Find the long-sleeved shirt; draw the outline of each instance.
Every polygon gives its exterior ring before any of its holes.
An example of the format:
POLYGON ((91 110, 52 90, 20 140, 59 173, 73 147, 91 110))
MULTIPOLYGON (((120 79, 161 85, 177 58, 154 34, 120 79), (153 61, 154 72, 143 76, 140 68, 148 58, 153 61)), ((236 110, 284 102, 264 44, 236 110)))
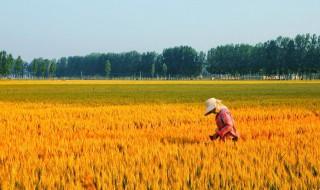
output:
POLYGON ((222 140, 224 140, 228 138, 234 139, 235 138, 239 138, 239 135, 234 125, 234 121, 230 112, 227 107, 223 107, 220 111, 216 116, 216 122, 218 129, 216 133, 219 135, 222 140))

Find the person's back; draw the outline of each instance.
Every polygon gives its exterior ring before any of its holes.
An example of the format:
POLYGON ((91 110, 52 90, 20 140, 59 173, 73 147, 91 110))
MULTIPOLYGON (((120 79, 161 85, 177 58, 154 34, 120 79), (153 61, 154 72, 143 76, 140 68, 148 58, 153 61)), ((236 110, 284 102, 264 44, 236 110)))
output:
POLYGON ((217 113, 215 118, 216 120, 217 129, 216 133, 219 135, 222 140, 229 139, 237 140, 239 137, 239 135, 236 130, 235 126, 234 121, 230 112, 227 107, 222 107, 219 113, 217 113))

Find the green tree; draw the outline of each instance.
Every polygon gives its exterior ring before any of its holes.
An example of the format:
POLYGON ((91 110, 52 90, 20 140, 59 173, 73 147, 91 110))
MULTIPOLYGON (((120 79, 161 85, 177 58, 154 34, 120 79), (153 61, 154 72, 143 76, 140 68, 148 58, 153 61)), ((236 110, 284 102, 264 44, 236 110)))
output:
POLYGON ((166 65, 170 74, 177 75, 186 75, 190 76, 192 75, 196 75, 200 73, 201 66, 197 60, 198 52, 197 54, 196 50, 191 47, 187 46, 182 46, 178 47, 170 48, 164 50, 163 53, 163 61, 166 65))
POLYGON ((49 71, 49 60, 45 59, 46 60, 41 59, 40 63, 40 67, 41 77, 46 78, 44 77, 48 77, 49 71))
POLYGON ((38 72, 39 74, 39 63, 38 59, 33 59, 30 65, 30 68, 32 69, 30 69, 33 76, 35 76, 39 77, 38 72))
POLYGON ((155 64, 154 62, 151 66, 151 76, 154 77, 155 73, 155 64))
POLYGON ((10 53, 7 57, 4 67, 4 75, 7 76, 11 74, 12 74, 12 70, 14 63, 14 59, 10 53))
POLYGON ((1 51, 0 54, 0 75, 3 76, 4 76, 5 72, 4 70, 6 62, 6 60, 7 56, 5 51, 1 51))
POLYGON ((108 77, 110 76, 111 70, 111 66, 112 66, 110 61, 108 59, 105 64, 104 70, 105 72, 105 76, 108 77))
POLYGON ((23 65, 24 63, 21 57, 19 55, 18 58, 15 60, 14 65, 14 73, 16 77, 20 77, 23 76, 23 65))
POLYGON ((167 70, 167 66, 164 62, 162 65, 162 72, 166 77, 167 72, 168 68, 167 70))
POLYGON ((50 62, 49 71, 49 77, 54 77, 56 72, 57 66, 56 61, 55 60, 51 60, 50 62))

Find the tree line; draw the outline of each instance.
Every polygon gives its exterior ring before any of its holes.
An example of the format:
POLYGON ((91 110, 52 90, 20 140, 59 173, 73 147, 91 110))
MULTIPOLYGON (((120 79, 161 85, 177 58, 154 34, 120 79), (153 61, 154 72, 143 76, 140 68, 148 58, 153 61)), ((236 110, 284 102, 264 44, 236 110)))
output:
POLYGON ((107 77, 141 75, 149 77, 162 76, 190 76, 195 77, 204 74, 247 74, 251 73, 267 75, 286 74, 320 73, 320 36, 307 34, 302 35, 298 35, 293 38, 281 37, 266 42, 253 45, 245 44, 231 44, 218 46, 209 50, 207 53, 197 51, 193 48, 189 46, 182 46, 164 49, 162 53, 150 52, 139 53, 135 51, 120 53, 95 53, 84 56, 75 56, 63 57, 57 60, 52 60, 41 58, 35 58, 30 63, 24 62, 20 56, 16 58, 4 51, 0 51, 0 76, 5 77, 21 77, 26 76, 47 78, 50 77, 67 77, 100 76, 107 77))
POLYGON ((22 60, 22 59, 19 55, 16 59, 10 54, 8 54, 4 51, 0 51, 0 76, 8 76, 10 75, 16 77, 22 77, 24 74, 24 68, 28 67, 28 64, 22 60))
POLYGON ((257 73, 267 75, 284 74, 297 73, 295 74, 312 73, 320 73, 320 36, 307 34, 305 35, 298 35, 294 38, 282 37, 281 36, 274 40, 270 40, 266 42, 257 44, 253 46, 245 44, 229 45, 219 46, 208 51, 207 59, 208 67, 208 71, 212 73, 227 74, 240 74, 257 73))
POLYGON ((162 54, 158 54, 155 52, 151 52, 139 53, 136 51, 121 53, 91 54, 83 57, 79 56, 63 57, 56 62, 56 74, 58 77, 67 76, 71 77, 80 75, 87 76, 129 76, 135 74, 142 74, 149 77, 162 76, 169 74, 173 75, 190 76, 194 76, 199 75, 200 71, 201 65, 205 64, 205 57, 203 52, 198 53, 193 47, 184 46, 169 48, 164 50, 162 54))
POLYGON ((41 77, 46 78, 56 76, 56 68, 57 64, 55 60, 51 60, 47 59, 39 58, 34 59, 31 63, 27 63, 25 60, 24 62, 20 56, 16 58, 13 57, 12 54, 7 54, 7 52, 5 51, 0 51, 0 77, 2 77, 23 78, 24 76, 28 76, 41 77))

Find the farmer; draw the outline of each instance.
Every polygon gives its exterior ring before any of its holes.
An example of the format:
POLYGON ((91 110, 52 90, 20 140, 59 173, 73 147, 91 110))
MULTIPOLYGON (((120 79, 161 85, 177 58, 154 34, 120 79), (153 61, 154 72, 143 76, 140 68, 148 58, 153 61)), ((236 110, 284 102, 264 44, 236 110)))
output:
POLYGON ((213 98, 209 98, 205 103, 206 107, 205 116, 206 116, 212 113, 215 114, 215 119, 217 127, 216 132, 215 134, 209 136, 211 140, 215 140, 219 138, 224 141, 227 139, 232 139, 233 141, 237 141, 239 137, 239 135, 234 125, 234 121, 232 117, 230 112, 226 106, 222 104, 220 100, 213 98))

